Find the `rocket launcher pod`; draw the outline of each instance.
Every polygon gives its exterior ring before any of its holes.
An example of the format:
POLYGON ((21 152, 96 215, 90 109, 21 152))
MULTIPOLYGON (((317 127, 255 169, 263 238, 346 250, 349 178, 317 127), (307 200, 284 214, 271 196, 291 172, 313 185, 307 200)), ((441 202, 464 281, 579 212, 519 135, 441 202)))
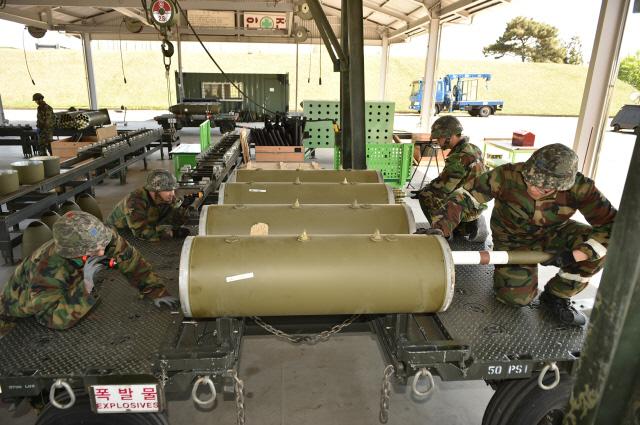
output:
POLYGON ((295 170, 269 170, 257 168, 258 169, 239 169, 236 175, 235 182, 292 182, 299 181, 305 183, 315 182, 336 183, 342 183, 345 179, 351 183, 385 183, 380 171, 374 170, 305 170, 301 169, 295 170))
POLYGON ((356 201, 361 204, 395 204, 393 190, 385 184, 379 183, 285 183, 281 182, 271 183, 251 183, 227 183, 221 185, 218 200, 218 204, 286 204, 290 205, 297 201, 301 204, 352 204, 356 201))
POLYGON ((335 234, 373 234, 376 230, 384 234, 410 234, 415 232, 415 224, 413 214, 407 205, 339 204, 335 205, 329 204, 314 205, 295 203, 291 205, 207 205, 202 208, 199 225, 199 235, 250 235, 252 226, 262 222, 268 226, 268 235, 298 235, 305 231, 310 235, 335 234))
POLYGON ((450 304, 454 290, 454 265, 448 245, 442 237, 418 235, 330 235, 315 236, 304 233, 298 236, 232 236, 206 236, 186 237, 181 254, 179 281, 181 306, 186 317, 207 318, 225 316, 276 316, 438 312, 446 309, 450 304))

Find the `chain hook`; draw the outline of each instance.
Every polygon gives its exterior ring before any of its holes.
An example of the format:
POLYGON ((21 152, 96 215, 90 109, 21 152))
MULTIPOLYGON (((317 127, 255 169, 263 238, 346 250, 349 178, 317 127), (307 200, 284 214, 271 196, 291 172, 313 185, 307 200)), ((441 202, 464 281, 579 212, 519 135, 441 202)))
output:
POLYGON ((67 409, 71 407, 75 404, 76 398, 72 388, 67 381, 61 379, 57 379, 52 385, 50 389, 49 398, 50 403, 55 407, 59 409, 67 409), (69 396, 69 400, 66 404, 62 404, 57 401, 55 397, 56 390, 61 388, 65 389, 69 396))
POLYGON ((425 398, 435 389, 435 385, 433 377, 430 371, 426 368, 421 368, 415 375, 412 382, 412 389, 413 393, 416 397, 421 399, 425 398), (418 386, 419 381, 422 377, 426 377, 429 385, 426 391, 419 391, 418 386))
POLYGON ((237 425, 245 425, 245 417, 244 394, 244 384, 242 380, 238 378, 237 370, 233 369, 232 372, 232 377, 234 381, 234 388, 236 405, 237 421, 237 425))
POLYGON ((550 362, 545 365, 541 371, 538 378, 538 385, 541 389, 546 390, 550 390, 556 387, 560 382, 560 372, 556 362, 550 362), (549 385, 545 385, 543 382, 545 376, 549 370, 553 371, 555 375, 554 381, 549 385))
POLYGON ((197 404, 201 406, 209 406, 216 400, 217 394, 214 383, 208 375, 207 376, 199 377, 195 382, 192 388, 191 399, 197 404), (202 400, 198 397, 197 393, 198 387, 203 384, 208 386, 210 390, 211 394, 210 398, 206 400, 202 400))

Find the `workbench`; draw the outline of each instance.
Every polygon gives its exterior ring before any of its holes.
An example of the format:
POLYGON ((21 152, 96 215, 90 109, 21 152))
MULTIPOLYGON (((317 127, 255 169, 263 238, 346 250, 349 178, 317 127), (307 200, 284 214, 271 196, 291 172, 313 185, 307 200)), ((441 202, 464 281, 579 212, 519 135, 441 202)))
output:
POLYGON ((538 149, 537 147, 519 146, 514 146, 511 141, 511 138, 484 138, 483 158, 486 166, 492 168, 508 163, 512 163, 524 161, 529 158, 530 155, 538 149))

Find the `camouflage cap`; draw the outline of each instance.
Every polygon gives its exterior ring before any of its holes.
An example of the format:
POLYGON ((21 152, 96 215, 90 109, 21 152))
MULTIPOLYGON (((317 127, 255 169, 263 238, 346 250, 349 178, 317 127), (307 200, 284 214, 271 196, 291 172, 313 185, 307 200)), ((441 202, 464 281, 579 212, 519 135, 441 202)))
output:
POLYGON ((40 93, 34 93, 32 97, 32 100, 35 101, 39 101, 44 99, 44 96, 40 93))
POLYGON ((146 181, 144 188, 149 191, 156 192, 168 191, 175 190, 178 186, 175 177, 168 171, 164 169, 157 169, 151 171, 147 174, 146 181))
POLYGON ((436 120, 433 124, 431 128, 431 137, 436 139, 443 137, 448 138, 454 135, 462 134, 463 128, 460 122, 456 117, 450 116, 442 116, 436 120))
POLYGON ((105 225, 94 216, 88 213, 80 211, 69 211, 60 218, 56 222, 53 226, 53 238, 55 242, 57 253, 62 256, 68 258, 73 258, 80 257, 89 253, 106 247, 111 240, 112 236, 112 232, 110 228, 105 225))
POLYGON ((542 147, 533 153, 531 157, 526 161, 524 166, 523 175, 525 182, 536 187, 559 190, 561 191, 570 189, 574 184, 578 166, 578 156, 573 150, 566 146, 558 143, 542 147))

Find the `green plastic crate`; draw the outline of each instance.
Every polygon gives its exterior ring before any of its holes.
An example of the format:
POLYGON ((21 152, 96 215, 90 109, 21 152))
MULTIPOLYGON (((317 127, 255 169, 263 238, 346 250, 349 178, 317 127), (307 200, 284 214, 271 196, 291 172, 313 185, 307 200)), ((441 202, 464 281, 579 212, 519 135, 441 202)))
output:
MULTIPOLYGON (((366 145, 366 157, 367 169, 378 170, 382 173, 385 183, 397 188, 404 187, 410 176, 413 151, 413 143, 370 143, 366 145)), ((334 152, 334 169, 341 169, 341 150, 335 147, 334 152)))
POLYGON ((197 163, 196 158, 198 154, 196 153, 179 153, 172 155, 174 166, 174 173, 177 179, 179 180, 181 176, 180 170, 183 166, 188 165, 195 167, 196 163, 197 163))
MULTIPOLYGON (((340 102, 336 101, 318 100, 304 100, 302 105, 305 116, 308 120, 305 126, 305 130, 309 133, 309 137, 303 141, 306 148, 332 148, 334 144, 334 140, 333 119, 340 125, 340 102), (326 121, 312 121, 314 120, 328 120, 326 121)), ((395 106, 395 102, 365 102, 366 138, 366 143, 392 143, 395 106)))
POLYGON ((206 120, 199 126, 200 130, 200 140, 201 152, 205 152, 208 147, 210 146, 211 142, 211 124, 209 120, 206 120))

